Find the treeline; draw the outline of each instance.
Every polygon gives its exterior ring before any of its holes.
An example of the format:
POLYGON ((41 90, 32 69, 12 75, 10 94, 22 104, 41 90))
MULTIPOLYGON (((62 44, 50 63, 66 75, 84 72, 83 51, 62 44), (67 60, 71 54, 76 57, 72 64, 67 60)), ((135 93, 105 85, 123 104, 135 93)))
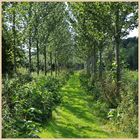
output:
MULTIPOLYGON (((100 78, 102 78, 102 72, 104 68, 109 69, 111 68, 113 63, 116 63, 117 68, 117 81, 121 80, 120 79, 120 70, 122 66, 121 51, 122 42, 123 42, 122 38, 128 34, 130 30, 138 26, 137 19, 137 3, 99 3, 101 2, 93 3, 62 3, 44 2, 40 3, 32 2, 3 2, 2 7, 3 16, 2 19, 3 23, 2 38, 2 73, 16 73, 18 68, 22 66, 28 69, 29 73, 36 71, 39 75, 39 71, 44 71, 45 76, 48 71, 54 71, 54 69, 57 74, 61 68, 67 66, 68 68, 73 66, 74 63, 84 63, 86 60, 87 72, 96 74, 97 69, 99 69, 100 78), (104 59, 107 55, 108 53, 108 58, 104 59)), ((137 53, 137 48, 133 49, 128 49, 126 58, 123 58, 125 64, 128 64, 130 69, 137 69, 137 59, 135 54, 137 53)), ((135 40, 135 43, 130 43, 127 45, 133 46, 137 44, 135 40)))
POLYGON ((124 52, 126 56, 125 61, 127 65, 127 69, 128 68, 132 70, 138 70, 138 38, 136 37, 132 37, 134 38, 129 38, 122 40, 122 46, 124 49, 125 47, 124 52))
POLYGON ((89 3, 83 2, 85 3, 71 3, 70 5, 77 20, 73 25, 78 35, 76 36, 77 50, 79 51, 78 56, 85 61, 85 71, 80 75, 81 84, 86 91, 93 97, 93 112, 99 115, 102 119, 106 119, 107 123, 111 122, 113 126, 117 126, 118 130, 125 132, 131 137, 138 137, 138 75, 137 70, 138 66, 138 49, 137 38, 131 38, 125 39, 131 30, 138 27, 138 3, 132 2, 101 2, 89 3), (135 69, 136 71, 130 71, 135 69))
POLYGON ((41 2, 42 3, 34 2, 3 2, 2 5, 2 73, 3 78, 2 82, 3 86, 2 91, 2 137, 5 138, 28 138, 39 137, 35 134, 39 131, 40 126, 44 123, 48 123, 52 117, 52 112, 62 101, 62 97, 60 89, 65 83, 68 79, 70 73, 66 70, 73 65, 72 61, 73 57, 73 46, 74 46, 70 31, 69 15, 65 3, 41 2), (26 71, 24 74, 24 70, 26 71))
MULTIPOLYGON (((120 85, 121 77, 121 71, 126 64, 123 59, 123 56, 121 49, 122 42, 122 38, 129 34, 129 31, 133 29, 138 26, 138 22, 137 20, 138 16, 137 11, 138 13, 138 4, 133 2, 125 3, 126 2, 111 3, 103 2, 105 3, 98 2, 94 3, 79 3, 81 4, 73 3, 72 2, 71 7, 73 7, 73 12, 78 22, 74 24, 74 25, 77 30, 78 35, 77 39, 78 47, 81 52, 80 56, 85 57, 86 64, 87 74, 91 76, 91 81, 95 82, 98 77, 102 82, 102 77, 104 69, 105 70, 114 70, 116 74, 116 83, 117 87, 116 90, 116 95, 119 96, 120 85)), ((127 57, 126 54, 124 57, 127 57)))
POLYGON ((2 34, 2 70, 3 74, 8 73, 8 74, 13 73, 15 74, 18 73, 18 67, 24 67, 28 69, 29 73, 36 71, 38 75, 40 71, 44 71, 45 76, 48 71, 54 71, 57 75, 61 68, 64 68, 72 63, 73 55, 73 48, 74 44, 72 36, 70 32, 71 29, 69 20, 70 18, 67 7, 66 3, 41 2, 43 3, 31 2, 2 2, 2 15, 3 13, 2 22, 3 22, 2 27, 3 27, 2 34))

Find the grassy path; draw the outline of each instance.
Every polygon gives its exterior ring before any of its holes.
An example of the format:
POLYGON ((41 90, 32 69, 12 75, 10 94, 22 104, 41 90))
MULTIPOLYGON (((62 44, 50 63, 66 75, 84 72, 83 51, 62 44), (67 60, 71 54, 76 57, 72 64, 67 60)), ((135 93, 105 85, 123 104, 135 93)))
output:
POLYGON ((91 97, 88 96, 83 90, 80 86, 79 78, 78 73, 77 73, 72 76, 71 77, 67 83, 62 89, 63 97, 63 101, 61 105, 53 113, 53 117, 51 121, 46 126, 44 123, 44 126, 39 134, 40 138, 92 138, 121 137, 119 133, 107 131, 103 125, 103 124, 97 117, 93 115, 90 103, 94 101, 89 100, 91 97))

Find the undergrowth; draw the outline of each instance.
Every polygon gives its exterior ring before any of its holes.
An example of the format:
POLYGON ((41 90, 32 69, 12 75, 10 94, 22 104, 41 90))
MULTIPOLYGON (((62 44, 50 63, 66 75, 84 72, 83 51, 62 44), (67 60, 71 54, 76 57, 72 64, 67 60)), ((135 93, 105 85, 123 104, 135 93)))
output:
POLYGON ((86 90, 88 94, 90 94, 93 100, 93 110, 94 114, 101 118, 103 120, 105 120, 106 124, 108 124, 116 127, 116 129, 128 134, 130 136, 135 138, 138 137, 138 73, 135 71, 124 70, 122 76, 120 91, 120 99, 116 94, 116 86, 114 74, 111 72, 106 72, 103 76, 102 82, 98 79, 97 78, 95 83, 92 83, 89 76, 84 72, 83 71, 80 75, 81 86, 86 90))
POLYGON ((15 78, 9 78, 7 75, 4 79, 3 77, 2 100, 2 137, 5 138, 16 138, 14 137, 21 138, 27 138, 38 137, 38 136, 34 134, 37 132, 39 127, 44 121, 48 122, 51 118, 52 114, 52 112, 61 102, 61 94, 60 89, 65 83, 69 77, 69 73, 63 72, 62 74, 56 77, 52 76, 44 76, 42 75, 37 77, 33 75, 26 74, 22 75, 21 74, 14 77, 15 78))

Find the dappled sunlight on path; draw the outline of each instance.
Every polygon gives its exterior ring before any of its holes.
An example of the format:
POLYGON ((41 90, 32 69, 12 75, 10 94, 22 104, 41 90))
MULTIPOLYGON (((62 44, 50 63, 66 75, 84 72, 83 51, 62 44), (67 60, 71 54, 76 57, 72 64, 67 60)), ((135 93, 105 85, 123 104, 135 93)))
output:
POLYGON ((62 88, 63 100, 61 104, 53 113, 53 117, 51 121, 47 124, 44 124, 44 125, 39 136, 42 138, 52 138, 50 137, 59 138, 101 138, 112 137, 112 134, 104 130, 101 123, 97 117, 92 114, 92 110, 90 106, 89 107, 89 102, 93 102, 93 101, 88 99, 90 98, 83 90, 80 86, 79 76, 77 72, 76 74, 72 75, 66 85, 62 88))

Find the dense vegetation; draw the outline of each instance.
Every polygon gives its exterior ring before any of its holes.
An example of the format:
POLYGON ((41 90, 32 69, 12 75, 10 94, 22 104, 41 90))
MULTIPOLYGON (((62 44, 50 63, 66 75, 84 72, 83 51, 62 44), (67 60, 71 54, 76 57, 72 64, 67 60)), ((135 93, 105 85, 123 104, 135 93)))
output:
MULTIPOLYGON (((65 101, 66 98, 73 99, 72 97, 79 98, 78 102, 81 107, 81 111, 83 106, 80 102, 86 103, 80 96, 85 96, 89 97, 91 113, 89 115, 99 119, 103 124, 105 123, 108 129, 115 128, 116 134, 113 133, 115 138, 117 132, 121 130, 122 136, 133 137, 138 137, 138 49, 138 37, 127 38, 128 33, 138 26, 138 3, 134 2, 82 2, 78 3, 74 2, 70 3, 66 2, 2 2, 2 79, 2 133, 3 137, 19 138, 28 137, 38 137, 43 135, 38 134, 44 127, 44 123, 47 128, 52 127, 48 124, 52 121, 53 115, 59 106, 70 109, 76 109, 74 100, 67 100, 67 105, 65 101), (70 77, 72 82, 67 90, 69 90, 66 95, 62 89, 70 77), (72 102, 71 108, 70 105, 70 101, 72 102), (76 92, 78 96, 74 96, 76 92), (81 91, 76 91, 76 89, 81 91)), ((63 137, 91 137, 90 132, 86 135, 72 135, 73 131, 69 131, 69 135, 63 137)), ((113 137, 113 135, 99 135, 95 137, 113 137)), ((77 115, 78 110, 72 112, 77 115)), ((79 130, 84 127, 79 126, 79 130)), ((94 133, 94 130, 88 130, 94 133)), ((93 129, 92 124, 90 129, 93 129)), ((68 115, 72 117, 73 114, 68 115)), ((75 127, 73 130, 76 131, 75 127)))

